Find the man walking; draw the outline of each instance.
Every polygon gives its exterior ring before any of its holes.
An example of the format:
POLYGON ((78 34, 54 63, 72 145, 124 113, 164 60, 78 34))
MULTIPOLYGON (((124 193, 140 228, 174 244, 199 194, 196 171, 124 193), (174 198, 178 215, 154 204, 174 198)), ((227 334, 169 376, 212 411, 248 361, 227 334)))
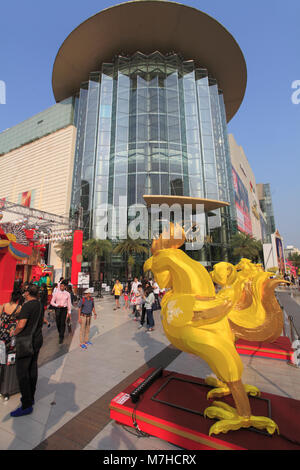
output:
POLYGON ((62 281, 59 285, 58 290, 54 293, 52 298, 51 303, 55 308, 56 323, 57 329, 59 333, 59 344, 63 343, 65 331, 66 323, 66 319, 71 317, 71 300, 70 293, 66 291, 67 285, 67 281, 62 281))
POLYGON ((23 404, 14 411, 10 413, 12 417, 20 417, 32 413, 38 375, 38 357, 40 349, 43 343, 42 329, 43 323, 43 314, 40 302, 38 300, 39 287, 35 285, 29 285, 24 294, 25 302, 18 316, 18 325, 11 335, 16 337, 16 371, 21 394, 21 403, 23 404), (30 345, 27 346, 28 351, 25 349, 28 336, 31 340, 34 351, 30 350, 30 345), (20 349, 22 343, 22 350, 20 349), (18 351, 23 352, 19 354, 18 351))
POLYGON ((87 346, 93 344, 89 340, 89 336, 91 321, 92 313, 94 313, 94 319, 96 319, 97 315, 95 310, 94 301, 91 296, 91 291, 88 289, 84 292, 85 296, 80 300, 79 305, 78 316, 78 321, 80 325, 80 345, 81 349, 87 349, 87 346))

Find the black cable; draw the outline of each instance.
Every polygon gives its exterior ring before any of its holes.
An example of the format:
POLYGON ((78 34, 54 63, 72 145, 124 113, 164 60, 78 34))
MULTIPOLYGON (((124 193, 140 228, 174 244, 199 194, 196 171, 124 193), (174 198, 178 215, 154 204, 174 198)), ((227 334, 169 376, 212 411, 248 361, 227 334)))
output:
POLYGON ((139 438, 140 437, 150 437, 150 435, 140 430, 140 429, 136 420, 136 412, 138 405, 142 399, 144 397, 142 396, 140 401, 137 402, 133 410, 132 415, 132 419, 133 425, 137 432, 139 438))

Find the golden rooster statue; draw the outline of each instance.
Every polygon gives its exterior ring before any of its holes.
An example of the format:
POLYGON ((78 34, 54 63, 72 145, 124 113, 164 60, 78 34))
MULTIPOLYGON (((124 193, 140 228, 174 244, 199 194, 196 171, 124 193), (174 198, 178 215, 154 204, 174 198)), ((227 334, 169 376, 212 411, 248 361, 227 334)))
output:
POLYGON ((252 341, 274 341, 281 333, 283 325, 283 316, 274 294, 274 289, 282 280, 270 279, 271 273, 264 272, 261 266, 252 264, 249 260, 243 259, 236 267, 229 263, 220 263, 215 266, 211 276, 199 262, 192 259, 179 248, 185 243, 185 232, 180 226, 171 224, 168 236, 163 232, 159 238, 153 241, 151 250, 153 255, 144 263, 144 272, 151 270, 159 287, 169 289, 162 299, 161 316, 164 331, 169 341, 180 350, 197 355, 206 361, 217 378, 207 377, 206 383, 215 387, 208 394, 207 398, 214 398, 232 394, 236 409, 223 402, 215 401, 203 412, 206 417, 220 419, 210 429, 209 434, 225 433, 231 430, 252 427, 259 429, 266 429, 271 434, 279 430, 275 422, 267 417, 252 416, 247 393, 253 396, 261 394, 257 388, 249 385, 243 385, 242 381, 243 365, 235 346, 235 339, 240 338, 252 341), (221 289, 217 294, 213 283, 221 285, 221 289))

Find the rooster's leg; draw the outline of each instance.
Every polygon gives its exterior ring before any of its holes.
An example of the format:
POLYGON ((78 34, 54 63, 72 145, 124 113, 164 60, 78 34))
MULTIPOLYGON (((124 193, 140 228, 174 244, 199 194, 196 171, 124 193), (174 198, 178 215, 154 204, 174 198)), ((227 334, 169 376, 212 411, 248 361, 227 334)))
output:
POLYGON ((278 427, 274 421, 269 418, 263 417, 252 416, 248 397, 244 387, 241 381, 233 382, 227 384, 233 397, 236 407, 236 409, 225 403, 219 402, 213 402, 212 406, 207 408, 204 413, 205 417, 221 419, 210 428, 209 435, 214 434, 225 433, 231 430, 236 430, 243 428, 254 427, 258 429, 266 429, 272 435, 276 430, 279 432, 278 427))
MULTIPOLYGON (((228 385, 220 380, 215 378, 216 377, 208 377, 205 379, 205 383, 210 386, 215 387, 217 387, 209 391, 207 395, 207 399, 218 398, 230 395, 232 393, 231 390, 228 385)), ((260 392, 258 388, 254 386, 246 384, 245 383, 244 388, 246 393, 252 396, 260 396, 260 392)))

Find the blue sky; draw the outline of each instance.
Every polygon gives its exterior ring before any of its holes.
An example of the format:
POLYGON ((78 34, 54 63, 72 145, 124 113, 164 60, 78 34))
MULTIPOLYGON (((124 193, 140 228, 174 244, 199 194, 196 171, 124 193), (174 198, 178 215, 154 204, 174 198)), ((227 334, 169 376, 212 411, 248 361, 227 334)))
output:
MULTIPOLYGON (((300 248, 300 212, 299 208, 300 152, 300 106, 292 103, 292 82, 300 79, 300 63, 299 59, 300 41, 299 30, 300 4, 299 0, 202 0, 183 0, 182 3, 198 8, 218 20, 235 38, 242 50, 246 60, 248 72, 248 81, 246 93, 242 106, 227 128, 233 134, 238 144, 243 147, 258 182, 270 182, 277 227, 284 238, 284 245, 291 244, 300 248)), ((37 0, 11 0, 0 4, 0 79, 6 83, 7 92, 6 105, 0 105, 0 131, 10 127, 55 104, 51 84, 52 67, 59 47, 70 32, 88 17, 105 8, 121 2, 110 0, 87 0, 83 2, 67 0, 44 2, 37 0)))

